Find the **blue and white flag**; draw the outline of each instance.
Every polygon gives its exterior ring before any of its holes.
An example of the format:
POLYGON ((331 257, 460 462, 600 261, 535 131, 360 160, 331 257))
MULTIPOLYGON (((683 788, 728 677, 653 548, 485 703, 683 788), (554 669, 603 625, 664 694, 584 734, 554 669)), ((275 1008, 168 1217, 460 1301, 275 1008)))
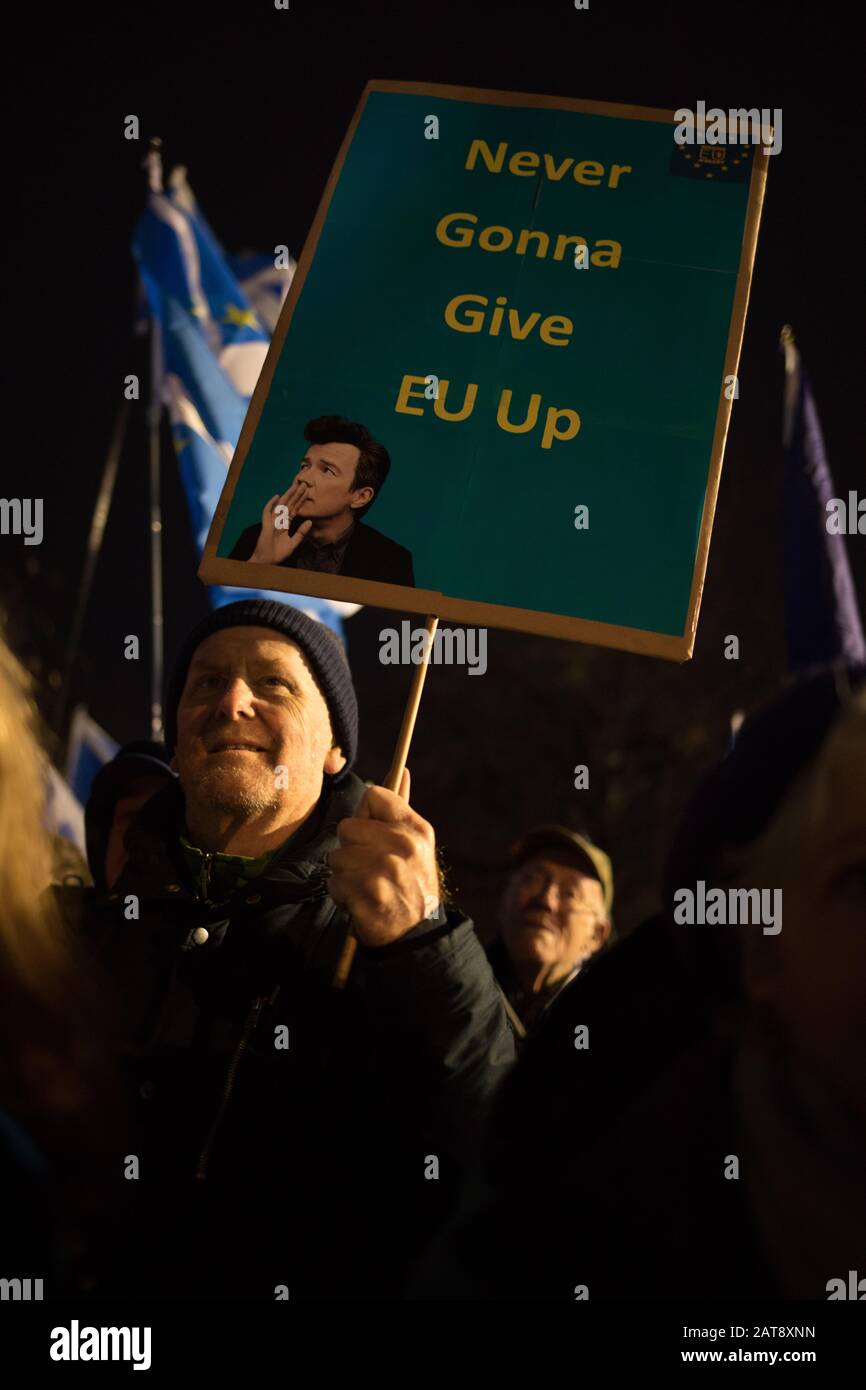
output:
POLYGON ((84 807, 75 796, 67 783, 52 764, 46 766, 42 826, 48 833, 58 835, 74 844, 86 858, 84 807))
POLYGON ((276 246, 273 252, 250 251, 234 254, 225 252, 204 218, 186 177, 185 166, 177 166, 170 175, 168 181, 169 196, 173 204, 188 214, 210 244, 220 255, 251 306, 259 322, 268 335, 272 336, 296 269, 296 262, 284 247, 286 265, 276 263, 276 246))
MULTIPOLYGON (((151 314, 160 333, 163 363, 161 395, 168 409, 198 552, 202 553, 216 505, 221 494, 248 405, 267 352, 270 336, 237 280, 217 240, 199 210, 181 170, 169 182, 169 193, 153 192, 135 230, 133 246, 151 314)), ((215 607, 244 598, 270 598, 293 603, 342 635, 342 617, 356 611, 358 606, 280 592, 210 585, 208 590, 215 607)))
POLYGON ((119 745, 88 713, 82 704, 74 709, 70 726, 65 774, 66 782, 80 806, 86 805, 94 778, 104 765, 112 760, 119 750, 119 745))
POLYGON ((290 256, 286 268, 275 265, 275 256, 269 253, 249 252, 228 256, 229 264, 262 325, 272 335, 275 329, 296 268, 296 262, 290 256))

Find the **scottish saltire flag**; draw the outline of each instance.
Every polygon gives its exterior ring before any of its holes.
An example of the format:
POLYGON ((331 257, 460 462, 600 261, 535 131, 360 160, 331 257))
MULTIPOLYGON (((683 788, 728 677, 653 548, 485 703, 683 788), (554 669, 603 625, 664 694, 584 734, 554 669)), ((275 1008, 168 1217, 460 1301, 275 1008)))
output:
POLYGON ((88 713, 84 706, 80 705, 74 709, 70 726, 65 774, 65 779, 73 795, 80 805, 84 806, 89 798, 92 782, 101 768, 113 759, 119 750, 119 745, 88 713))
POLYGON ((861 663, 866 661, 866 643, 843 535, 829 533, 827 503, 836 496, 811 386, 792 338, 783 336, 786 352, 784 522, 785 619, 789 669, 795 673, 838 661, 861 663))
MULTIPOLYGON (((167 406, 198 551, 202 552, 216 504, 221 493, 251 395, 267 353, 269 337, 232 272, 218 242, 199 211, 183 177, 167 193, 152 192, 134 233, 133 246, 151 315, 160 334, 162 358, 162 397, 167 406)), ((341 618, 358 607, 297 595, 296 605, 341 633, 341 618)), ((265 597, 291 602, 294 597, 281 592, 208 585, 214 607, 245 598, 265 597)))

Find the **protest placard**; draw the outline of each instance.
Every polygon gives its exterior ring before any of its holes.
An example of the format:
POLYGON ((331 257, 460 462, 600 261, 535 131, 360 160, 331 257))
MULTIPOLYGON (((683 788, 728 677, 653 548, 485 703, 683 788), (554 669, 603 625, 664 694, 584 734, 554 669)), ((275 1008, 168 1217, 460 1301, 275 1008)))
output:
POLYGON ((733 399, 767 166, 761 145, 678 145, 674 112, 516 93, 378 81, 368 83, 331 172, 248 412, 198 572, 206 582, 259 586, 564 637, 682 660, 692 654, 724 447, 733 399))

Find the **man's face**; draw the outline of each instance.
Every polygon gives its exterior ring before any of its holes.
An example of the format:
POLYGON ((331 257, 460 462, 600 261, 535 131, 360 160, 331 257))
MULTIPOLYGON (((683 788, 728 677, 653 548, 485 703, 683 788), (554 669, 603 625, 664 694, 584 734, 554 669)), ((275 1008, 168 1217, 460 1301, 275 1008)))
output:
POLYGON ((214 633, 199 645, 193 658, 178 709, 178 739, 174 759, 187 802, 244 818, 270 810, 285 810, 287 819, 306 814, 320 794, 324 772, 337 773, 346 763, 334 741, 326 702, 300 648, 265 627, 237 627, 214 633))
POLYGON ((605 940, 609 930, 600 882, 584 871, 569 857, 553 850, 539 854, 518 867, 511 875, 503 899, 501 913, 502 940, 512 961, 552 967, 550 979, 566 973, 594 953, 605 940))
POLYGON ((330 519, 364 506, 372 500, 375 491, 369 487, 355 488, 354 483, 360 452, 356 446, 341 442, 310 445, 299 468, 298 479, 307 484, 307 492, 297 511, 298 516, 307 519, 330 519))

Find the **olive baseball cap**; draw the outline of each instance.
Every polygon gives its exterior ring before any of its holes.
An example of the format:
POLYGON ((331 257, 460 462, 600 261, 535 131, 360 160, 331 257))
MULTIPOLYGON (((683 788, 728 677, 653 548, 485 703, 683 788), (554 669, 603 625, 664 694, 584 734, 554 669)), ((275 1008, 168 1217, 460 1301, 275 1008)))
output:
POLYGON ((613 872, 610 857, 586 836, 561 825, 543 825, 531 829, 511 847, 507 860, 509 869, 513 869, 546 850, 555 850, 566 853, 585 867, 587 871, 601 883, 605 910, 610 915, 614 893, 613 872))

